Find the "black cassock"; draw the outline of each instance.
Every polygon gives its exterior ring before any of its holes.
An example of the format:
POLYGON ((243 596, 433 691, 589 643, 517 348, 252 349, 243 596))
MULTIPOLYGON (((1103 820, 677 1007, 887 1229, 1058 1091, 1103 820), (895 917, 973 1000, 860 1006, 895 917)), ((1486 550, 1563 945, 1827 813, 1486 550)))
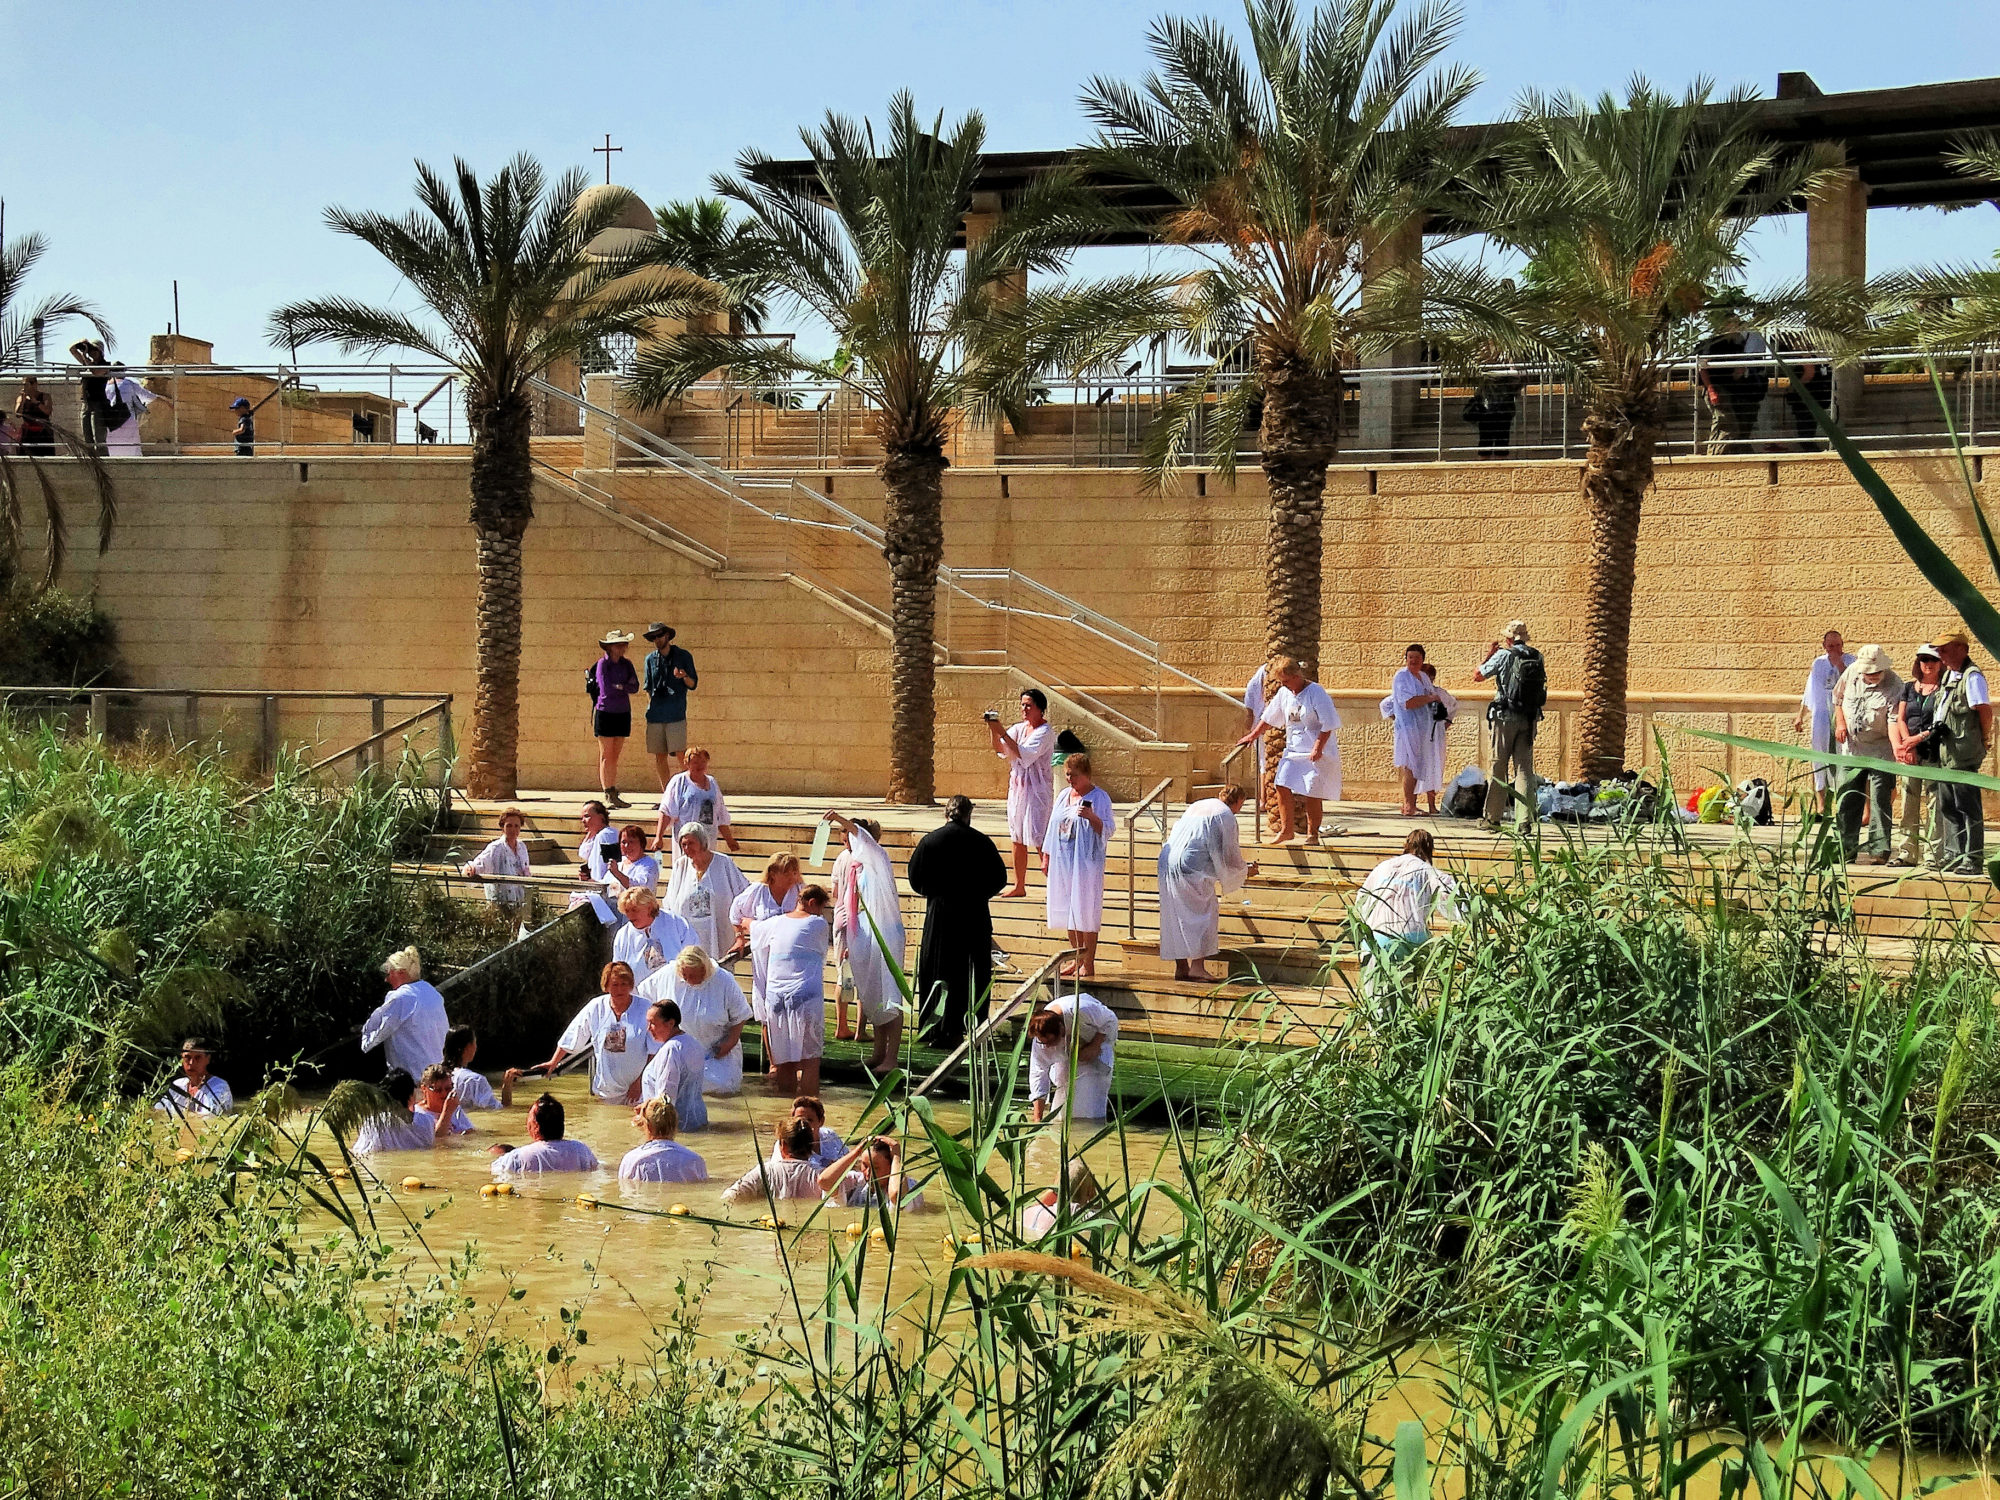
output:
POLYGON ((1006 864, 992 839, 978 830, 954 821, 925 835, 914 848, 906 873, 911 889, 928 900, 919 958, 917 991, 926 1020, 922 1038, 926 1045, 949 1050, 965 1038, 969 1016, 989 987, 992 970, 992 923, 988 902, 1010 883, 1006 864))

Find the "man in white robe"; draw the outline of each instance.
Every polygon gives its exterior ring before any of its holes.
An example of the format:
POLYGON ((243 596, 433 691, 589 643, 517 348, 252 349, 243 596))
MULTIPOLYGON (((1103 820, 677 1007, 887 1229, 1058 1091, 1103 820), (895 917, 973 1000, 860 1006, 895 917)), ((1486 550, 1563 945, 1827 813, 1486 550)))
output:
MULTIPOLYGON (((1843 635, 1836 629, 1824 633, 1822 654, 1813 662, 1794 722, 1794 732, 1804 731, 1810 714, 1810 747, 1816 750, 1845 754, 1846 743, 1835 744, 1833 734, 1833 708, 1835 689, 1843 673, 1854 664, 1855 656, 1844 651, 1843 635)), ((1829 765, 1815 765, 1814 784, 1820 796, 1823 811, 1830 809, 1833 785, 1841 773, 1829 765)))
POLYGON ((1437 795, 1442 785, 1444 733, 1456 708, 1456 699, 1439 686, 1426 669, 1425 648, 1419 644, 1406 648, 1404 667, 1397 672, 1380 710, 1394 725, 1393 763, 1401 779, 1402 817, 1417 817, 1416 795, 1421 792, 1428 794, 1430 814, 1437 813, 1437 795), (1439 719, 1436 709, 1443 708, 1446 718, 1439 719))
POLYGON ((1245 796, 1241 786, 1226 786, 1220 797, 1193 802, 1175 823, 1158 857, 1161 959, 1174 959, 1176 980, 1206 981, 1213 978, 1203 961, 1219 951, 1220 894, 1237 890, 1258 868, 1243 861, 1237 817, 1245 796))

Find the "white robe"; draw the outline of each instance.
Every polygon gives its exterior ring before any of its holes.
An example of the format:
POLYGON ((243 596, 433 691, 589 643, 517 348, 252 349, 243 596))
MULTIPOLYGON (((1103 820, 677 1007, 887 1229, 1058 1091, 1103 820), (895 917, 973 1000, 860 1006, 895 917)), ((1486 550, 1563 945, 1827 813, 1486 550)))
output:
POLYGON ((1046 1009, 1064 1015, 1065 1033, 1060 1043, 1052 1046, 1036 1041, 1031 1044, 1030 1100, 1047 1099, 1055 1106, 1051 1113, 1073 1119, 1099 1119, 1106 1118, 1118 1028, 1117 1017, 1108 1007, 1086 993, 1054 1000, 1046 1009), (1071 1063, 1072 1049, 1087 1045, 1102 1035, 1105 1041, 1095 1061, 1077 1061, 1072 1078, 1071 1063))
POLYGON ((1054 802, 1041 850, 1047 858, 1047 920, 1050 931, 1095 932, 1101 930, 1104 881, 1109 840, 1117 825, 1110 798, 1101 787, 1093 787, 1087 799, 1081 799, 1067 786, 1054 802), (1101 821, 1101 830, 1095 830, 1080 815, 1080 807, 1087 800, 1101 821))
POLYGON ((656 912, 646 928, 629 923, 619 928, 613 939, 613 959, 627 963, 633 969, 635 986, 643 984, 654 971, 671 962, 688 946, 700 942, 699 935, 683 920, 663 909, 656 912))
POLYGON ((696 933, 696 941, 715 959, 734 948, 733 926, 730 915, 735 900, 748 888, 748 880, 727 854, 714 853, 706 871, 697 873, 691 861, 684 858, 677 861, 662 905, 679 917, 696 933))
POLYGON ((1378 937, 1418 944, 1428 940, 1430 920, 1434 911, 1452 920, 1456 915, 1454 897, 1458 887, 1455 878, 1414 854, 1404 853, 1380 862, 1365 878, 1355 897, 1354 912, 1378 937))
MULTIPOLYGON (((1251 722, 1260 724, 1266 705, 1266 696, 1264 686, 1264 670, 1261 666, 1253 674, 1246 685, 1242 701, 1251 722)), ((1267 751, 1261 735, 1255 742, 1260 794, 1262 778, 1267 768, 1267 751)))
MULTIPOLYGON (((480 874, 489 876, 504 875, 526 876, 532 873, 530 852, 525 844, 509 845, 504 837, 491 841, 470 863, 473 869, 480 874)), ((528 888, 514 884, 487 883, 485 887, 485 897, 489 902, 518 904, 525 901, 528 888)))
MULTIPOLYGON (((1812 749, 1845 753, 1847 749, 1846 741, 1835 746, 1832 736, 1832 713, 1835 689, 1842 674, 1855 660, 1852 653, 1843 652, 1840 665, 1835 667, 1823 653, 1814 660, 1800 703, 1810 711, 1809 745, 1812 749)), ((1833 786, 1841 773, 1833 766, 1816 766, 1814 774, 1815 789, 1826 790, 1833 786)))
POLYGON ((1284 687, 1267 703, 1260 720, 1264 725, 1284 728, 1287 743, 1275 775, 1277 785, 1306 798, 1337 801, 1341 794, 1341 761, 1337 733, 1330 734, 1319 761, 1310 759, 1319 734, 1340 729, 1340 715, 1321 685, 1309 681, 1298 693, 1284 687))
POLYGON ((726 1055, 718 1056, 716 1050, 731 1028, 751 1020, 751 1010, 735 977, 719 967, 700 985, 689 984, 672 964, 654 974, 638 992, 643 1001, 670 1000, 682 1010, 681 1028, 700 1042, 707 1060, 704 1067, 704 1093, 728 1096, 742 1092, 743 1049, 739 1041, 726 1055))
POLYGON ((1011 842, 1038 850, 1046 830, 1054 796, 1053 765, 1054 730, 1047 722, 1032 728, 1023 720, 1004 732, 1020 748, 1020 756, 1009 759, 1008 823, 1011 842))
POLYGON ((122 397, 131 414, 127 421, 106 435, 106 449, 109 456, 142 456, 140 436, 140 421, 143 413, 162 397, 150 391, 133 379, 127 377, 110 382, 107 388, 107 400, 115 402, 122 397))
POLYGON ((622 1015, 614 1011, 608 995, 598 995, 583 1007, 558 1039, 558 1047, 573 1054, 588 1046, 594 1048, 591 1064, 591 1093, 600 1100, 624 1101, 633 1085, 641 1079, 651 1055, 660 1045, 651 1038, 645 1021, 647 1001, 635 993, 622 1015))
POLYGON ((899 968, 906 958, 906 941, 894 868, 885 850, 864 829, 853 828, 850 843, 835 871, 835 920, 838 925, 837 944, 846 957, 864 1022, 876 1026, 901 1016, 902 995, 889 954, 899 968))
MULTIPOLYGON (((732 925, 749 930, 759 921, 795 909, 801 885, 796 883, 788 890, 782 903, 771 897, 767 883, 752 883, 732 904, 730 913, 732 925)), ((754 944, 751 949, 752 981, 749 999, 754 1018, 761 1023, 765 1019, 764 1000, 764 974, 761 957, 754 944)))
POLYGON ((778 916, 759 921, 752 929, 752 947, 764 949, 766 996, 765 1044, 772 1063, 789 1064, 823 1055, 825 1032, 824 970, 832 929, 820 916, 778 916))
POLYGON ((387 1068, 402 1068, 418 1079, 429 1065, 442 1062, 444 1039, 450 1028, 443 997, 428 981, 417 979, 392 991, 365 1022, 360 1043, 363 1053, 382 1047, 387 1068))
POLYGON ((1160 958, 1167 960, 1204 959, 1219 951, 1219 893, 1238 890, 1247 878, 1248 866, 1241 853, 1238 815, 1220 800, 1211 798, 1192 803, 1176 822, 1158 857, 1158 888, 1160 911, 1160 958))
POLYGON ((1444 781, 1447 732, 1457 713, 1457 699, 1425 674, 1404 668, 1397 672, 1388 696, 1381 702, 1381 713, 1394 724, 1393 767, 1411 769, 1415 774, 1415 793, 1440 792, 1444 781), (1410 699, 1436 692, 1446 710, 1447 719, 1439 722, 1432 713, 1433 704, 1426 703, 1413 710, 1405 707, 1410 699))

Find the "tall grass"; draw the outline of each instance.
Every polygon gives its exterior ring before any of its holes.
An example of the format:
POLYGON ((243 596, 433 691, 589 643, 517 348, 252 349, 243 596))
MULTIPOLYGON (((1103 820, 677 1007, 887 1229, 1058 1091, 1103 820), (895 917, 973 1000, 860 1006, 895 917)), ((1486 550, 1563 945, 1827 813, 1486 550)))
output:
POLYGON ((288 766, 262 796, 213 761, 119 753, 91 740, 65 740, 49 730, 0 726, 0 1047, 43 1063, 76 1049, 128 1080, 148 1074, 186 1030, 222 1032, 225 1064, 241 1083, 294 1056, 322 1052, 348 1035, 380 997, 379 960, 414 940, 438 972, 491 951, 509 936, 489 915, 392 878, 394 857, 421 837, 433 818, 417 770, 340 789, 312 784, 288 766))

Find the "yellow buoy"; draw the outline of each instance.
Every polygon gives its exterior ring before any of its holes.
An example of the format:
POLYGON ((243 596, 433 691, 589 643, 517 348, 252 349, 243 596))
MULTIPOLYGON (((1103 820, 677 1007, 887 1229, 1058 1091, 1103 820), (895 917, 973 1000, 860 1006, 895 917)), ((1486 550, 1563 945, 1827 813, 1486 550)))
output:
POLYGON ((858 1222, 850 1222, 846 1227, 845 1232, 848 1237, 859 1238, 863 1233, 863 1225, 858 1222))
POLYGON ((677 1202, 671 1205, 668 1211, 670 1215, 677 1216, 686 1216, 691 1212, 686 1204, 677 1202))
POLYGON ((594 1209, 598 1206, 598 1202, 595 1198, 588 1195, 579 1194, 574 1202, 581 1208, 594 1209))
POLYGON ((943 1236, 943 1247, 947 1250, 951 1250, 955 1248, 956 1241, 952 1235, 947 1234, 943 1236))
POLYGON ((176 1150, 175 1157, 177 1162, 184 1163, 193 1159, 195 1154, 192 1149, 183 1147, 176 1150))
POLYGON ((488 1183, 481 1186, 480 1195, 484 1198, 493 1198, 499 1196, 497 1184, 488 1183))
POLYGON ((331 1178, 344 1180, 352 1177, 351 1169, 343 1166, 328 1168, 328 1174, 331 1178))
POLYGON ((983 1239, 981 1235, 973 1234, 965 1237, 961 1243, 968 1248, 977 1248, 983 1245, 983 1239))
POLYGON ((1090 1259, 1090 1253, 1087 1248, 1081 1245, 1073 1245, 1070 1252, 1072 1260, 1083 1261, 1090 1259))
POLYGON ((402 1186, 405 1191, 416 1191, 423 1190, 427 1185, 423 1179, 417 1176, 407 1176, 403 1179, 402 1186))
POLYGON ((513 1196, 516 1192, 516 1186, 510 1182, 501 1182, 494 1185, 498 1196, 513 1196))
POLYGON ((872 1243, 879 1244, 886 1243, 887 1236, 884 1230, 878 1227, 872 1231, 870 1238, 872 1243))

